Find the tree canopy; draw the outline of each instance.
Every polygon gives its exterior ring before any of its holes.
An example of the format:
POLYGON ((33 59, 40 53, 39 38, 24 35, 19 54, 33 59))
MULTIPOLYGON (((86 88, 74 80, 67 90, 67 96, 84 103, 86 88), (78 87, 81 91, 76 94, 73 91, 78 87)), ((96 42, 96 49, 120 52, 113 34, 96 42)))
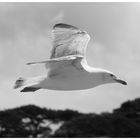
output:
POLYGON ((82 137, 136 137, 140 137, 140 98, 139 98, 132 101, 127 101, 123 103, 120 107, 121 108, 114 109, 113 113, 106 112, 99 114, 92 113, 86 114, 71 110, 53 110, 45 108, 41 108, 37 106, 33 105, 30 105, 18 107, 13 109, 9 109, 0 111, 0 137, 82 137))

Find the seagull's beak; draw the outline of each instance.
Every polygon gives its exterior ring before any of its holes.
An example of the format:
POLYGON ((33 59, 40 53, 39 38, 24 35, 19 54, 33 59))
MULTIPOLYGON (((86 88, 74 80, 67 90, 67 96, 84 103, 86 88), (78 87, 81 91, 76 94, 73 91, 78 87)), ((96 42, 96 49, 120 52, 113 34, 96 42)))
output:
POLYGON ((115 79, 116 82, 124 85, 128 85, 126 84, 128 83, 120 79, 115 79))

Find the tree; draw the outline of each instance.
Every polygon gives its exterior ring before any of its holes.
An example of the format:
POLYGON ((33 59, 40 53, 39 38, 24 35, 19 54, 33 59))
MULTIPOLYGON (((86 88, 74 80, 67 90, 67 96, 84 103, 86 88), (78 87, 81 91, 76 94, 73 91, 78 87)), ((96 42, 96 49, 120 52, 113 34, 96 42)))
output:
POLYGON ((43 136, 48 137, 52 134, 52 130, 51 126, 52 124, 56 124, 60 122, 66 121, 78 116, 82 114, 78 113, 80 112, 68 110, 63 111, 59 110, 52 110, 44 108, 42 108, 32 105, 27 105, 29 106, 24 106, 9 110, 0 111, 0 137, 45 137, 43 136))
POLYGON ((116 109, 111 113, 105 112, 100 114, 90 113, 86 114, 71 110, 54 110, 43 108, 38 107, 33 105, 29 105, 7 110, 0 111, 0 137, 129 137, 140 137, 140 98, 132 101, 128 101, 123 103, 120 107, 121 108, 116 109), (57 124, 61 125, 60 126, 55 132, 53 127, 53 125, 57 124))

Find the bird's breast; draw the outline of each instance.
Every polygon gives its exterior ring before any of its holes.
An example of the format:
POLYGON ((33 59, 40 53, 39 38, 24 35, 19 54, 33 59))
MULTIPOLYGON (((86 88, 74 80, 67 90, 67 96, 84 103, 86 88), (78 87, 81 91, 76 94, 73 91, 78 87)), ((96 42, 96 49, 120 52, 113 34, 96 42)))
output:
POLYGON ((43 87, 42 88, 50 89, 55 90, 79 90, 92 88, 98 85, 98 84, 99 83, 95 82, 94 77, 97 77, 92 74, 85 71, 74 71, 74 72, 70 74, 71 73, 67 74, 59 74, 55 76, 49 77, 45 80, 43 84, 42 83, 43 87))

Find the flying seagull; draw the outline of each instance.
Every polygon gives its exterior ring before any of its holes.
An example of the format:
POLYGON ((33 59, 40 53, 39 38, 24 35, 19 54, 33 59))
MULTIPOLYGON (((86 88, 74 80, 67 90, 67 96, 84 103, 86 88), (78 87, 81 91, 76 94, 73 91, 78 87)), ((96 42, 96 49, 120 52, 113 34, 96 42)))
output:
POLYGON ((41 76, 28 78, 19 78, 15 83, 14 89, 15 88, 22 88, 21 92, 32 92, 36 91, 40 89, 61 90, 80 90, 92 88, 103 84, 112 83, 120 83, 124 85, 128 85, 127 84, 126 82, 122 80, 117 78, 113 73, 107 70, 92 67, 87 64, 86 57, 86 51, 87 45, 90 39, 90 37, 87 33, 86 31, 81 30, 78 28, 71 25, 60 23, 55 25, 54 26, 52 32, 52 42, 53 48, 51 54, 50 59, 46 61, 36 62, 27 63, 27 65, 40 64, 45 64, 47 70, 47 74, 45 76, 41 76))

